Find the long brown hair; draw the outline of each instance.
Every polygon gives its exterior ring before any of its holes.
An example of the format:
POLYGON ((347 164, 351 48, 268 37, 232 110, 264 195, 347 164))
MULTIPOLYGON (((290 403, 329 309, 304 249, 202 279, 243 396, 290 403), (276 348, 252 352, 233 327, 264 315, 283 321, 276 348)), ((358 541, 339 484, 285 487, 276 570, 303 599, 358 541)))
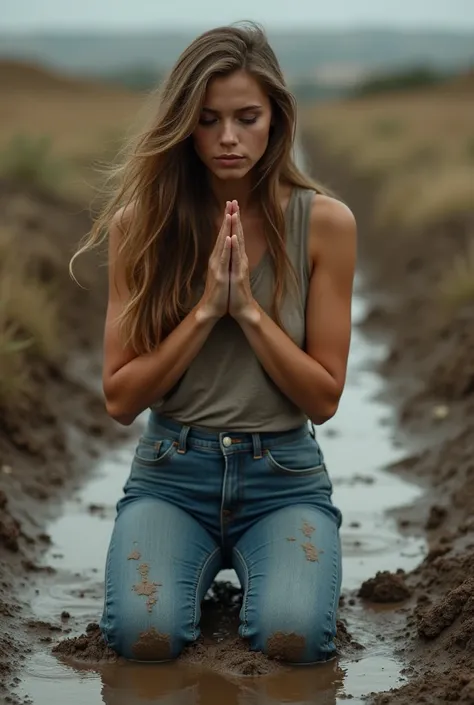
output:
POLYGON ((126 281, 130 295, 118 320, 126 344, 131 344, 137 353, 148 352, 179 323, 191 308, 196 285, 202 282, 215 236, 211 214, 212 196, 203 165, 193 148, 192 135, 198 122, 208 83, 214 77, 244 69, 257 80, 268 95, 272 106, 272 128, 266 152, 256 166, 255 195, 261 205, 268 248, 274 265, 275 283, 273 307, 275 319, 281 325, 279 309, 291 267, 286 251, 284 214, 280 204, 280 184, 325 192, 297 167, 292 155, 296 125, 296 101, 286 85, 281 68, 262 28, 254 22, 215 28, 200 35, 182 53, 168 77, 152 97, 156 101, 152 121, 126 148, 123 163, 114 170, 117 184, 71 262, 70 272, 76 256, 105 241, 113 218, 120 208, 125 215, 121 220, 122 235, 118 253, 124 264, 126 281))

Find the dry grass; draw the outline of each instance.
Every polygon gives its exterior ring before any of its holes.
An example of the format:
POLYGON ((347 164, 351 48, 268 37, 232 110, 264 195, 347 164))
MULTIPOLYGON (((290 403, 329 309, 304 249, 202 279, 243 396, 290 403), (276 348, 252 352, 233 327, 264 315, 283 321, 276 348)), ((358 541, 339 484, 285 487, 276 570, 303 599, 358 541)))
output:
POLYGON ((382 228, 394 226, 411 231, 429 226, 434 222, 448 220, 454 214, 474 209, 474 116, 473 85, 468 81, 454 90, 434 88, 417 94, 383 96, 316 106, 304 112, 301 118, 303 129, 357 174, 375 179, 379 187, 376 208, 377 225, 382 228))
POLYGON ((15 407, 28 392, 29 374, 27 354, 51 362, 57 361, 61 353, 57 299, 54 288, 31 276, 28 259, 21 255, 15 244, 14 232, 2 231, 0 235, 0 403, 7 408, 15 407))
POLYGON ((382 187, 376 204, 375 217, 376 225, 381 228, 396 227, 402 231, 417 230, 431 226, 442 221, 449 221, 452 217, 470 214, 474 208, 474 170, 465 164, 444 165, 439 169, 433 170, 429 178, 424 169, 419 169, 398 180, 391 178, 382 187))
POLYGON ((0 89, 2 96, 0 104, 0 151, 5 150, 20 134, 29 140, 31 144, 37 144, 47 136, 50 141, 49 157, 51 162, 67 166, 67 174, 61 177, 61 192, 68 196, 77 198, 88 202, 101 178, 95 167, 96 162, 113 160, 122 138, 136 122, 144 103, 144 96, 139 93, 95 83, 62 78, 33 67, 0 61, 0 89))
POLYGON ((65 162, 55 157, 53 151, 53 143, 50 136, 44 135, 35 137, 16 133, 0 152, 0 175, 5 178, 19 182, 27 186, 37 186, 52 191, 60 191, 67 178, 67 166, 65 162))
POLYGON ((441 282, 439 291, 441 303, 451 311, 460 309, 467 304, 474 304, 474 235, 466 252, 457 256, 452 264, 447 270, 441 282))
MULTIPOLYGON (((23 183, 48 189, 83 202, 88 205, 102 179, 98 166, 113 162, 126 134, 137 120, 144 103, 144 97, 137 93, 96 83, 65 78, 32 66, 0 60, 0 175, 23 183)), ((61 357, 60 320, 60 292, 54 290, 54 272, 65 266, 64 258, 47 239, 31 235, 36 239, 27 246, 28 258, 16 246, 15 233, 4 228, 0 233, 0 403, 5 408, 13 408, 28 393, 31 360, 53 362, 61 357), (45 264, 52 275, 42 279, 40 274, 45 264)))

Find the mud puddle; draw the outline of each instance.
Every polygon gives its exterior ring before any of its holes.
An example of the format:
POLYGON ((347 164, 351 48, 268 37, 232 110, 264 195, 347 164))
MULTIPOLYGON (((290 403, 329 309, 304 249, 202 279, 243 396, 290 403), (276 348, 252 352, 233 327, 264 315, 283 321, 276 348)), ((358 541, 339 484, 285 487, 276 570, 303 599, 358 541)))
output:
MULTIPOLYGON (((52 542, 42 563, 55 571, 38 574, 31 603, 35 618, 45 625, 32 624, 31 652, 18 694, 30 698, 35 705, 84 704, 131 705, 151 702, 165 705, 180 704, 274 705, 281 703, 332 705, 350 700, 354 705, 364 702, 364 695, 398 686, 403 682, 390 633, 398 605, 382 608, 362 602, 355 594, 361 583, 381 571, 410 570, 420 562, 425 552, 424 540, 400 534, 389 510, 411 503, 421 494, 421 489, 382 469, 405 455, 392 443, 390 407, 379 399, 383 381, 371 371, 374 361, 385 352, 383 348, 364 338, 356 325, 365 313, 365 299, 356 295, 354 301, 354 328, 346 389, 336 418, 318 429, 318 438, 323 448, 334 485, 334 500, 343 511, 344 521, 342 529, 344 578, 341 614, 352 637, 363 645, 363 649, 322 666, 285 670, 253 678, 218 672, 187 663, 154 666, 142 664, 108 664, 97 666, 66 663, 51 654, 51 646, 61 638, 82 634, 88 623, 98 621, 102 606, 103 568, 117 500, 129 470, 131 445, 109 449, 98 462, 93 477, 63 508, 61 517, 47 528, 52 542)), ((234 571, 222 571, 218 578, 238 583, 234 571)), ((137 436, 143 421, 137 420, 137 436)))

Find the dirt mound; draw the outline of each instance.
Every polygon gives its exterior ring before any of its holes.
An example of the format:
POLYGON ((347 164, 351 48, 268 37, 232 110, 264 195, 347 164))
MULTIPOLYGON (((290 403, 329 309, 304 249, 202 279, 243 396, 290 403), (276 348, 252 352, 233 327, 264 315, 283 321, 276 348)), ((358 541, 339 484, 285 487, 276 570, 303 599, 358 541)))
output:
POLYGON ((474 676, 469 668, 464 670, 456 667, 449 673, 441 674, 435 669, 397 691, 375 696, 373 700, 373 705, 416 705, 424 703, 428 705, 444 705, 453 702, 471 705, 474 701, 474 676))
POLYGON ((394 603, 403 601, 410 597, 411 591, 407 586, 405 582, 405 573, 401 570, 394 574, 388 571, 378 572, 374 578, 369 579, 362 584, 358 592, 358 596, 370 601, 378 603, 394 603))
POLYGON ((103 639, 98 623, 91 623, 87 626, 85 634, 78 637, 65 639, 53 647, 53 653, 68 659, 78 660, 96 663, 107 662, 116 662, 121 660, 119 656, 111 649, 107 645, 103 639))

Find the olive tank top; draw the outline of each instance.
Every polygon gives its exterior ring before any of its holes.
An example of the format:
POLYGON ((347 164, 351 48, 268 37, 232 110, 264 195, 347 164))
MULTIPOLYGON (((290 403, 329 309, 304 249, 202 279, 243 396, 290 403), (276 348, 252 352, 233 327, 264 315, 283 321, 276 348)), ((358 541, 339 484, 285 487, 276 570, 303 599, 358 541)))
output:
MULTIPOLYGON (((307 417, 277 386, 263 368, 238 323, 230 316, 225 316, 217 322, 203 346, 178 382, 163 399, 150 407, 156 412, 183 424, 215 430, 258 432, 281 432, 295 428, 307 421, 307 417)), ((302 350, 305 344, 305 313, 310 274, 310 264, 308 255, 309 220, 314 190, 294 187, 285 212, 287 253, 298 277, 299 293, 292 284, 282 300, 280 315, 285 331, 302 350)), ((249 275, 253 296, 264 311, 272 317, 274 275, 271 257, 267 251, 249 275)))

